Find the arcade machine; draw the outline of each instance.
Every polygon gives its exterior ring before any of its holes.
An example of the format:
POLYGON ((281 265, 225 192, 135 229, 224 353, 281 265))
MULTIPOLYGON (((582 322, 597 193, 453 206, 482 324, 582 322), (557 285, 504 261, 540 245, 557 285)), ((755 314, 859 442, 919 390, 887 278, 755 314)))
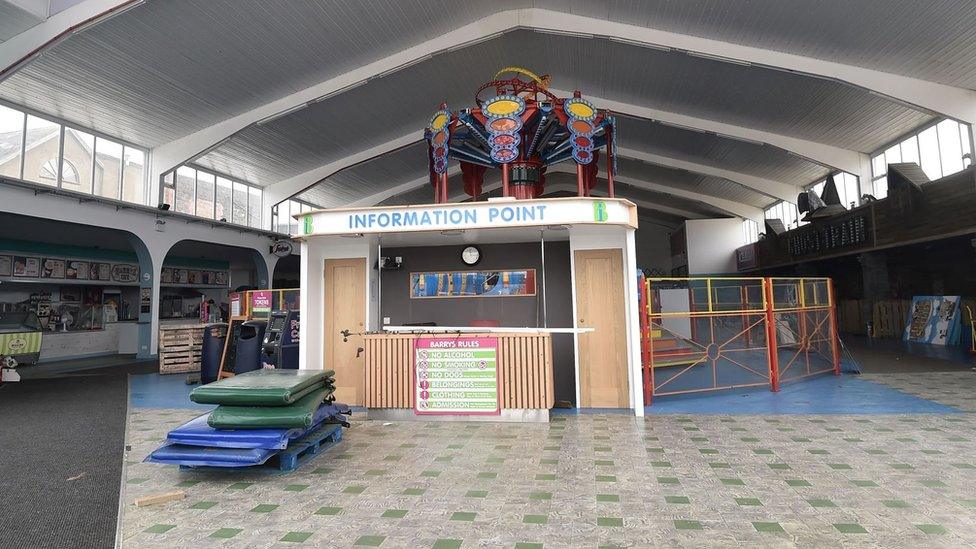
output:
POLYGON ((264 368, 288 369, 299 369, 299 310, 290 309, 270 312, 269 320, 262 347, 262 359, 264 368))

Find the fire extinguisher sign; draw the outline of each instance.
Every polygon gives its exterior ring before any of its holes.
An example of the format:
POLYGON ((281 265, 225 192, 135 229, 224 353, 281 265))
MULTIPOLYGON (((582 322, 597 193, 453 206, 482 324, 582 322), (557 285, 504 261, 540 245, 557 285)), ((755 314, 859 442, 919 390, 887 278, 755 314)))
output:
POLYGON ((415 413, 419 415, 500 415, 497 358, 497 337, 454 337, 444 338, 431 337, 415 339, 414 370, 415 413))

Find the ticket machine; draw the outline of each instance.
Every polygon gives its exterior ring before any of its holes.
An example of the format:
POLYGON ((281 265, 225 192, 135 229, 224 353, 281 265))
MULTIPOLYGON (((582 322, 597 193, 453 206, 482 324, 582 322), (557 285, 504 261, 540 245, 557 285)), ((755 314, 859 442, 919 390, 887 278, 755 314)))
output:
POLYGON ((262 360, 266 368, 271 367, 281 369, 298 369, 299 363, 299 310, 280 310, 271 312, 268 320, 268 324, 262 348, 262 360))

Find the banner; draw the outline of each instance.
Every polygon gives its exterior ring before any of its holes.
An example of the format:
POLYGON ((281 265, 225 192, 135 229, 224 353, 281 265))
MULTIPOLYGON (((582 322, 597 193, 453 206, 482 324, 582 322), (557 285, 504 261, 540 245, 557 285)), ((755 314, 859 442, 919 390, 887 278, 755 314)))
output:
POLYGON ((446 414, 457 415, 500 415, 498 387, 497 353, 498 341, 496 337, 451 337, 447 338, 418 338, 415 342, 414 370, 415 414, 420 415, 446 414))
POLYGON ((903 338, 905 341, 938 345, 953 345, 958 344, 961 330, 960 296, 914 296, 910 314, 903 338))

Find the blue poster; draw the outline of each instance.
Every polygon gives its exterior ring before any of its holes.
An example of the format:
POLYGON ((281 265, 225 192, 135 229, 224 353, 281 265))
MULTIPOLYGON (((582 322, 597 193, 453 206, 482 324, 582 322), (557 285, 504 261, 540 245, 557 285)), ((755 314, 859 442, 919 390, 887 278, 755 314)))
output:
POLYGON ((961 333, 961 315, 960 310, 961 296, 914 296, 910 314, 903 338, 905 341, 938 345, 958 345, 961 333))

